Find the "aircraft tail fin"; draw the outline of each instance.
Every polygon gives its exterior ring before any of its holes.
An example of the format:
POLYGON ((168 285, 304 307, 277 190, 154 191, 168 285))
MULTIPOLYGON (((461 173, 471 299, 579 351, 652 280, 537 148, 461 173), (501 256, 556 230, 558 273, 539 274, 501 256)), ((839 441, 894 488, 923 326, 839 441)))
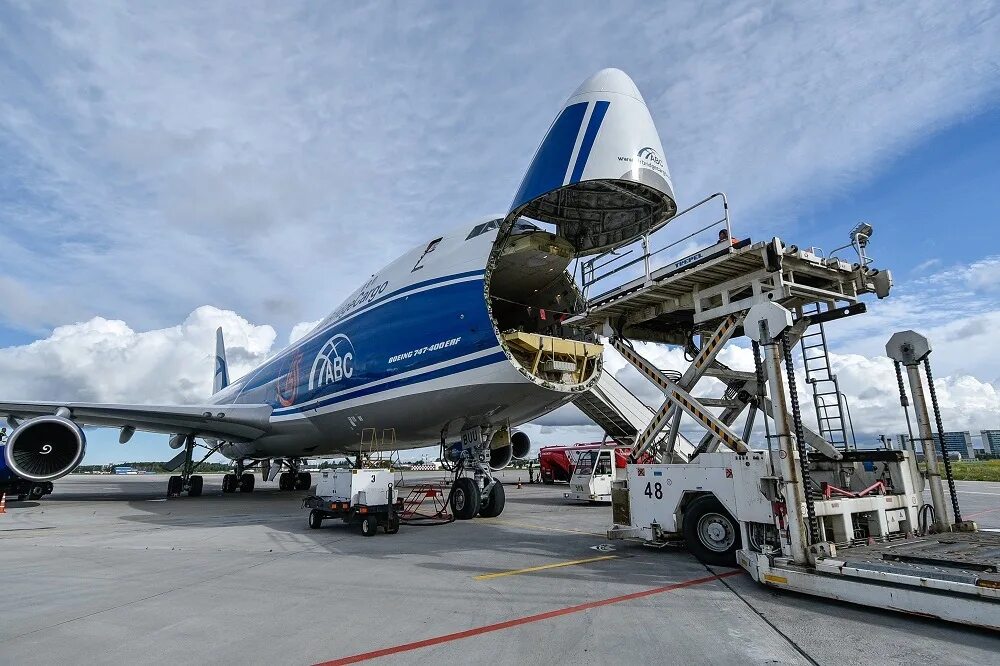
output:
POLYGON ((229 383, 228 367, 222 328, 220 326, 216 332, 216 341, 215 364, 213 387, 213 394, 218 392, 225 388, 229 383))

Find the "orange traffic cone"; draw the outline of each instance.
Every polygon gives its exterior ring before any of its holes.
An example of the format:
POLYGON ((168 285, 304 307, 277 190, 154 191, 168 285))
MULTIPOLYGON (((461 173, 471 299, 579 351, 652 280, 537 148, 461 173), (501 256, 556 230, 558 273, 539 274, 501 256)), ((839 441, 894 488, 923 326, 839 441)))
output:
POLYGON ((3 493, 0 497, 0 514, 2 514, 6 513, 6 493, 3 493))

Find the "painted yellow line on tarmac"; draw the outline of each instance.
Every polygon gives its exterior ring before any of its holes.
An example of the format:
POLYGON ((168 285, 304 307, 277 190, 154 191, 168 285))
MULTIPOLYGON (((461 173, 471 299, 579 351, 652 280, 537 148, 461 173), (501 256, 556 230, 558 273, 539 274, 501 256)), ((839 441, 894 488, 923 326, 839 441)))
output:
POLYGON ((607 534, 586 531, 551 527, 498 519, 478 519, 472 522, 475 524, 497 524, 523 528, 583 535, 594 536, 607 539, 607 534))
POLYGON ((475 576, 473 580, 486 580, 501 577, 521 574, 588 563, 613 559, 619 557, 615 555, 609 555, 590 558, 560 562, 519 569, 498 572, 494 573, 475 576))

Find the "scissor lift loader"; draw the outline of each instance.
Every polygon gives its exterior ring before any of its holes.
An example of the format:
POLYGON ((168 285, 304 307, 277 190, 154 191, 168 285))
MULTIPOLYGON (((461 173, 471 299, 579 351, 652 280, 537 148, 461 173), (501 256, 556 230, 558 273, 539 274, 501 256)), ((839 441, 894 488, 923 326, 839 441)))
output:
MULTIPOLYGON (((723 195, 713 195, 693 208, 722 199, 724 215, 713 224, 725 227, 725 241, 669 261, 662 260, 681 241, 657 249, 651 239, 658 227, 581 264, 586 310, 570 321, 598 332, 665 396, 649 426, 635 440, 626 480, 613 489, 614 538, 640 538, 650 545, 681 542, 710 565, 741 565, 762 585, 1000 629, 1000 534, 978 532, 974 523, 963 522, 953 486, 951 516, 945 503, 919 369, 922 362, 930 380, 927 341, 912 331, 894 335, 886 351, 908 370, 921 441, 925 444, 932 504, 922 503, 923 480, 911 451, 850 449, 841 415, 839 387, 831 373, 825 334, 815 331, 822 324, 861 313, 867 308, 860 298, 865 294, 887 297, 891 288, 891 274, 873 267, 866 253, 871 226, 860 225, 850 235, 858 262, 823 256, 781 241, 733 243, 727 205, 723 195), (803 423, 791 350, 805 338, 807 351, 818 349, 827 358, 816 362, 817 350, 807 354, 817 399, 818 433, 803 423), (634 342, 683 345, 692 362, 683 373, 662 372, 634 342), (749 336, 755 360, 753 372, 735 370, 718 361, 719 353, 732 339, 749 336), (686 415, 705 431, 693 453, 677 451, 677 436, 686 415), (706 376, 726 385, 722 397, 707 398, 698 385, 706 376), (756 414, 763 413, 764 446, 751 447, 756 414), (741 432, 732 428, 741 414, 747 413, 741 432)), ((900 370, 899 388, 904 407, 908 404, 900 370)), ((943 460, 950 483, 950 462, 943 460)))

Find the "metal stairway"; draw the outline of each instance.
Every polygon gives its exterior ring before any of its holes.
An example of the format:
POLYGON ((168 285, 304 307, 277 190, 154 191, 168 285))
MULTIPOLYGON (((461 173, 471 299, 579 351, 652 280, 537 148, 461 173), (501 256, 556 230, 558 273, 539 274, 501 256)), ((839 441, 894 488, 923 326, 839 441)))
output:
MULTIPOLYGON (((632 444, 639 433, 643 432, 654 416, 654 411, 641 401, 608 372, 602 372, 596 384, 588 391, 580 395, 573 402, 584 414, 602 428, 611 437, 621 443, 632 444)), ((679 454, 690 456, 696 447, 679 433, 674 447, 679 454)))
MULTIPOLYGON (((801 338, 800 344, 807 383, 812 386, 814 403, 820 435, 836 449, 847 450, 846 423, 844 418, 838 379, 831 369, 828 347, 823 323, 817 323, 810 327, 801 338)), ((800 308, 800 316, 819 316, 823 311, 821 301, 800 308)))

